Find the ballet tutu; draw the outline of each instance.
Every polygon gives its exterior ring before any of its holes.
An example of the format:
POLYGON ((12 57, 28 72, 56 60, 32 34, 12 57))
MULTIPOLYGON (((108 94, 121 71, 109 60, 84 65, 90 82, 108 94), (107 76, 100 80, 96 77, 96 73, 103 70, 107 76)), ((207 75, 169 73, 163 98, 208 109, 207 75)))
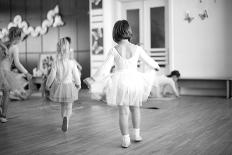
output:
POLYGON ((27 83, 28 85, 28 81, 24 79, 22 74, 16 73, 8 70, 2 69, 0 69, 0 90, 19 90, 23 88, 27 83))
POLYGON ((95 100, 104 100, 104 102, 106 98, 106 94, 111 83, 111 79, 112 81, 111 76, 113 74, 110 74, 104 77, 99 79, 92 84, 90 90, 91 98, 95 100))
MULTIPOLYGON (((131 71, 133 70, 123 70, 121 71, 117 71, 109 76, 105 77, 104 83, 104 87, 102 88, 103 92, 102 94, 105 94, 107 103, 108 105, 115 106, 119 105, 122 106, 142 106, 142 103, 146 101, 148 98, 150 94, 152 87, 152 83, 154 78, 154 73, 153 71, 149 71, 144 73, 138 72, 137 70, 131 71)), ((95 90, 91 90, 92 94, 100 93, 98 92, 100 91, 95 90)), ((98 83, 100 81, 95 81, 98 83)), ((93 83, 93 85, 96 84, 96 83, 93 83)))
POLYGON ((49 93, 50 93, 49 99, 53 101, 54 102, 68 102, 66 103, 75 102, 73 101, 78 100, 78 96, 79 90, 75 85, 74 83, 61 83, 54 81, 52 85, 49 93))

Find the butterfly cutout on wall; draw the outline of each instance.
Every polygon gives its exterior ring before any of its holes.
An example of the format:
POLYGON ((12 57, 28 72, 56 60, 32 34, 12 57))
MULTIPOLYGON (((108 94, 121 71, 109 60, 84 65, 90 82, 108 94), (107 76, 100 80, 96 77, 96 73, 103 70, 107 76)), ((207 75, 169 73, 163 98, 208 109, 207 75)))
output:
POLYGON ((188 21, 189 24, 194 18, 193 15, 192 17, 188 11, 187 13, 186 11, 184 20, 188 21))
POLYGON ((205 20, 203 19, 208 18, 208 15, 207 10, 204 10, 203 13, 199 13, 199 18, 200 16, 201 20, 205 20))

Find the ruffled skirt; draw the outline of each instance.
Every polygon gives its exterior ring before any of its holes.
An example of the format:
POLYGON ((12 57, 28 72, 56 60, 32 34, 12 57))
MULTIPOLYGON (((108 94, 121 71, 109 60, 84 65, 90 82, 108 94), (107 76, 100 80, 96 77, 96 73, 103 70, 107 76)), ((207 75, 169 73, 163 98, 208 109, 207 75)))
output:
POLYGON ((28 84, 28 81, 24 79, 22 74, 16 73, 8 70, 0 69, 0 90, 10 90, 14 91, 15 90, 19 90, 23 88, 24 88, 25 85, 28 84))
POLYGON ((99 80, 92 84, 91 89, 91 93, 95 96, 99 96, 103 97, 104 95, 106 96, 106 100, 108 105, 117 106, 115 105, 126 106, 141 106, 143 102, 147 100, 152 88, 152 84, 154 80, 154 71, 149 71, 145 73, 142 73, 137 71, 125 70, 121 70, 123 71, 118 71, 110 75, 103 78, 103 79, 99 80))
POLYGON ((54 102, 64 102, 69 103, 73 102, 78 99, 79 88, 78 88, 73 84, 75 83, 59 83, 55 81, 54 82, 51 87, 50 92, 50 97, 49 95, 50 100, 52 100, 54 102))

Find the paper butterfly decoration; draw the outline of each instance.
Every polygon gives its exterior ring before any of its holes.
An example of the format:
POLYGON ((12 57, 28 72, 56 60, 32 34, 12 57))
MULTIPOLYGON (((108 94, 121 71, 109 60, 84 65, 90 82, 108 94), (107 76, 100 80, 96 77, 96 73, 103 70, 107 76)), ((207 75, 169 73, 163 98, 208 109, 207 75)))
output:
POLYGON ((200 16, 201 20, 205 20, 203 19, 208 18, 208 15, 207 10, 204 10, 203 13, 199 13, 199 18, 200 16))
POLYGON ((187 12, 186 11, 184 20, 188 21, 188 23, 189 23, 195 18, 191 16, 189 12, 187 12))

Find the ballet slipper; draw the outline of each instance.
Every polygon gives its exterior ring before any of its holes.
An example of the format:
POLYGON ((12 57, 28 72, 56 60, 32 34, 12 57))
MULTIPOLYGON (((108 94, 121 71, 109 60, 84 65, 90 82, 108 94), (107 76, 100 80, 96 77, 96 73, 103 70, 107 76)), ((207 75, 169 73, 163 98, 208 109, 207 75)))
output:
POLYGON ((64 117, 63 117, 62 130, 63 132, 67 132, 68 128, 68 121, 66 116, 64 117))
POLYGON ((131 144, 129 134, 125 135, 123 135, 122 138, 122 142, 121 146, 124 148, 128 148, 130 145, 131 144))
POLYGON ((135 142, 139 142, 142 141, 142 137, 140 135, 140 129, 139 128, 137 129, 134 128, 133 130, 134 136, 134 140, 135 142))

